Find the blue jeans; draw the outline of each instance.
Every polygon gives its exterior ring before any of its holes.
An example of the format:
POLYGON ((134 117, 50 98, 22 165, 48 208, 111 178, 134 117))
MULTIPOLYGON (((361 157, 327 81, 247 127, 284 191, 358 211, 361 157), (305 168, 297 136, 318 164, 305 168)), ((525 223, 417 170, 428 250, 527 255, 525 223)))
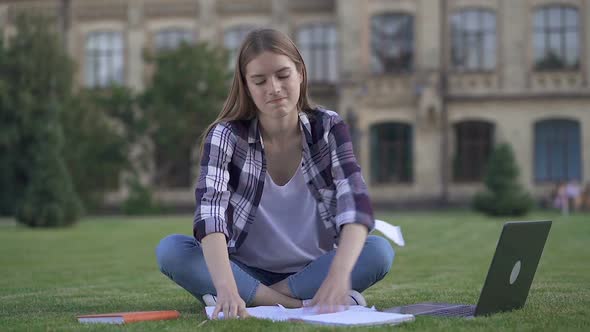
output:
MULTIPOLYGON (((207 267, 200 244, 191 236, 176 234, 163 238, 156 249, 157 259, 161 272, 201 301, 202 296, 206 294, 216 295, 216 291, 207 267)), ((332 250, 321 256, 296 273, 275 273, 244 265, 230 256, 230 263, 240 296, 245 301, 247 305, 251 304, 259 284, 269 286, 287 278, 289 287, 293 296, 298 299, 312 299, 327 275, 336 250, 332 250)), ((390 270, 394 256, 394 252, 389 242, 382 237, 369 235, 351 274, 352 289, 361 292, 382 279, 390 270)))

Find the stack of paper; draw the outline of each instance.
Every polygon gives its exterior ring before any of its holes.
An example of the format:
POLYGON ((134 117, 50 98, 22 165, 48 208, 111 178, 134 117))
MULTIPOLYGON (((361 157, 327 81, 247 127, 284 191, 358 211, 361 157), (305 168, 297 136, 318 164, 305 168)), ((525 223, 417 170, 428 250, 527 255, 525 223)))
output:
MULTIPOLYGON (((346 310, 334 313, 324 314, 315 314, 312 309, 308 308, 288 309, 278 305, 276 306, 262 306, 246 308, 251 317, 263 319, 268 319, 274 321, 298 321, 316 324, 333 325, 360 326, 386 324, 397 324, 414 320, 414 315, 379 312, 374 307, 370 308, 359 306, 351 306, 346 310)), ((215 307, 213 305, 206 307, 207 316, 210 320, 215 307)), ((223 313, 220 313, 218 318, 223 319, 223 313)))

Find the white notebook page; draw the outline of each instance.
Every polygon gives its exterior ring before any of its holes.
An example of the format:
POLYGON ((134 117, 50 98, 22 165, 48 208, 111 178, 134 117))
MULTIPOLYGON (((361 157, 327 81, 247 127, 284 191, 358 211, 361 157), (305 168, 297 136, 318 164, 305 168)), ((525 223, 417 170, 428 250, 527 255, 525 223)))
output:
MULTIPOLYGON (((318 324, 341 325, 368 325, 390 323, 399 323, 415 319, 413 315, 407 315, 391 313, 378 312, 374 307, 370 308, 361 306, 350 306, 347 310, 335 313, 327 314, 317 314, 310 308, 287 309, 282 306, 279 305, 275 306, 262 306, 246 308, 250 316, 262 319, 268 319, 274 321, 279 321, 298 320, 318 324)), ((207 316, 210 320, 215 307, 213 305, 206 307, 207 316)), ((223 313, 220 313, 218 317, 223 320, 223 313)))

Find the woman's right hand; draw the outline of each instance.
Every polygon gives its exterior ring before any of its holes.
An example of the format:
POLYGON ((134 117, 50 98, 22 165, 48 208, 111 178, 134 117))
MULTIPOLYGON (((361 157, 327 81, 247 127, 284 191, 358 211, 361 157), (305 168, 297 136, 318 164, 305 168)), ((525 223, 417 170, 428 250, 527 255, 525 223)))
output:
POLYGON ((247 312, 245 303, 239 295, 238 290, 222 290, 217 292, 217 299, 216 306, 212 315, 212 319, 218 319, 218 314, 222 311, 224 319, 243 318, 249 317, 247 312))
POLYGON ((240 297, 230 264, 226 243, 226 239, 224 233, 211 233, 203 238, 201 242, 204 256, 217 294, 216 306, 212 315, 212 319, 217 319, 220 312, 222 312, 225 319, 232 318, 245 318, 249 316, 246 310, 245 302, 240 297))

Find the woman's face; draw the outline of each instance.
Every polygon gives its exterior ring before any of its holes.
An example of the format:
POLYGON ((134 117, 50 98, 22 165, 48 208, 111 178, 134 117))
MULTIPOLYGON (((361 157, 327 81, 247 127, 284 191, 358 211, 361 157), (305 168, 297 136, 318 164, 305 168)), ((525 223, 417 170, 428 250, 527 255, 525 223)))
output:
POLYGON ((259 115, 271 118, 281 118, 293 113, 297 113, 297 104, 300 94, 300 86, 302 82, 302 76, 297 70, 294 62, 288 57, 284 55, 266 51, 253 58, 246 66, 246 77, 247 87, 251 97, 258 109, 259 115))

